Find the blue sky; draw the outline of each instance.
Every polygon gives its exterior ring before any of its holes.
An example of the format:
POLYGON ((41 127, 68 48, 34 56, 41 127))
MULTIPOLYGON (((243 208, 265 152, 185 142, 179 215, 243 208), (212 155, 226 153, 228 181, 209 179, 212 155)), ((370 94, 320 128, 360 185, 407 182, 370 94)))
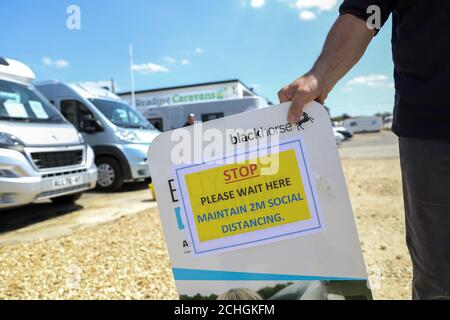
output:
MULTIPOLYGON (((277 103, 277 90, 309 69, 320 51, 328 30, 338 15, 339 0, 121 0, 34 0, 3 1, 0 13, 0 23, 2 34, 0 56, 21 60, 33 68, 39 80, 55 79, 71 82, 102 82, 114 77, 120 92, 130 90, 130 80, 128 56, 128 44, 133 43, 136 69, 136 89, 145 89, 238 78, 264 96, 277 103), (73 4, 81 8, 81 30, 70 30, 66 27, 67 7, 73 4)), ((335 116, 345 112, 354 115, 370 115, 380 111, 392 111, 394 93, 392 76, 393 68, 390 45, 391 25, 389 21, 370 46, 364 58, 336 87, 326 102, 335 116)))

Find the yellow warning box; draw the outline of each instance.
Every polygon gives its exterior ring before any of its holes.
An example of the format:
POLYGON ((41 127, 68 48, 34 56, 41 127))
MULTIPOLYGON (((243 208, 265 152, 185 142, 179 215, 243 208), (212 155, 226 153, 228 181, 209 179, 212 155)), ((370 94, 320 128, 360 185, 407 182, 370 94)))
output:
POLYGON ((303 177, 295 149, 291 149, 270 155, 270 159, 278 155, 278 170, 273 174, 265 175, 263 168, 269 161, 268 156, 257 157, 242 163, 229 164, 187 174, 184 177, 193 220, 200 243, 277 227, 311 219, 311 214, 304 183, 310 178, 303 177))

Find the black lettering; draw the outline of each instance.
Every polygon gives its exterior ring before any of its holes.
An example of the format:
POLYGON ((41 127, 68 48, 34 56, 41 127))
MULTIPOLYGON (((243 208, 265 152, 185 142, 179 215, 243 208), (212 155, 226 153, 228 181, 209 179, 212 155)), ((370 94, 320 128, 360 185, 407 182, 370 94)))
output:
POLYGON ((176 197, 176 190, 173 186, 174 179, 173 181, 173 179, 168 181, 169 187, 169 188, 171 195, 172 200, 174 203, 178 202, 178 199, 176 197))

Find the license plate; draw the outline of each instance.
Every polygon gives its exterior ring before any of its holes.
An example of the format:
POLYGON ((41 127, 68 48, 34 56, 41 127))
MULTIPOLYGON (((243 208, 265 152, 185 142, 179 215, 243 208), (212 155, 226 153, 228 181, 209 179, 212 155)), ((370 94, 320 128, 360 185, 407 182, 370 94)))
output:
POLYGON ((64 188, 74 186, 81 185, 82 183, 82 176, 72 176, 70 177, 62 178, 58 178, 53 180, 53 188, 56 189, 64 188))

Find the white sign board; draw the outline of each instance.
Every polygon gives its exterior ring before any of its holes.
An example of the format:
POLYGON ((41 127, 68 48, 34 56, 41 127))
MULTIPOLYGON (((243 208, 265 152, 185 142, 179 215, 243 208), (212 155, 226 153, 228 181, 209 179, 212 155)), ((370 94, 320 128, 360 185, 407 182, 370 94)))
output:
POLYGON ((367 286, 367 276, 354 221, 348 193, 329 117, 323 106, 311 102, 305 109, 305 115, 298 124, 287 124, 288 104, 270 107, 164 133, 153 142, 149 151, 149 163, 177 287, 182 299, 203 298, 227 299, 238 296, 248 299, 317 299, 348 298, 371 299, 371 294, 367 286))

